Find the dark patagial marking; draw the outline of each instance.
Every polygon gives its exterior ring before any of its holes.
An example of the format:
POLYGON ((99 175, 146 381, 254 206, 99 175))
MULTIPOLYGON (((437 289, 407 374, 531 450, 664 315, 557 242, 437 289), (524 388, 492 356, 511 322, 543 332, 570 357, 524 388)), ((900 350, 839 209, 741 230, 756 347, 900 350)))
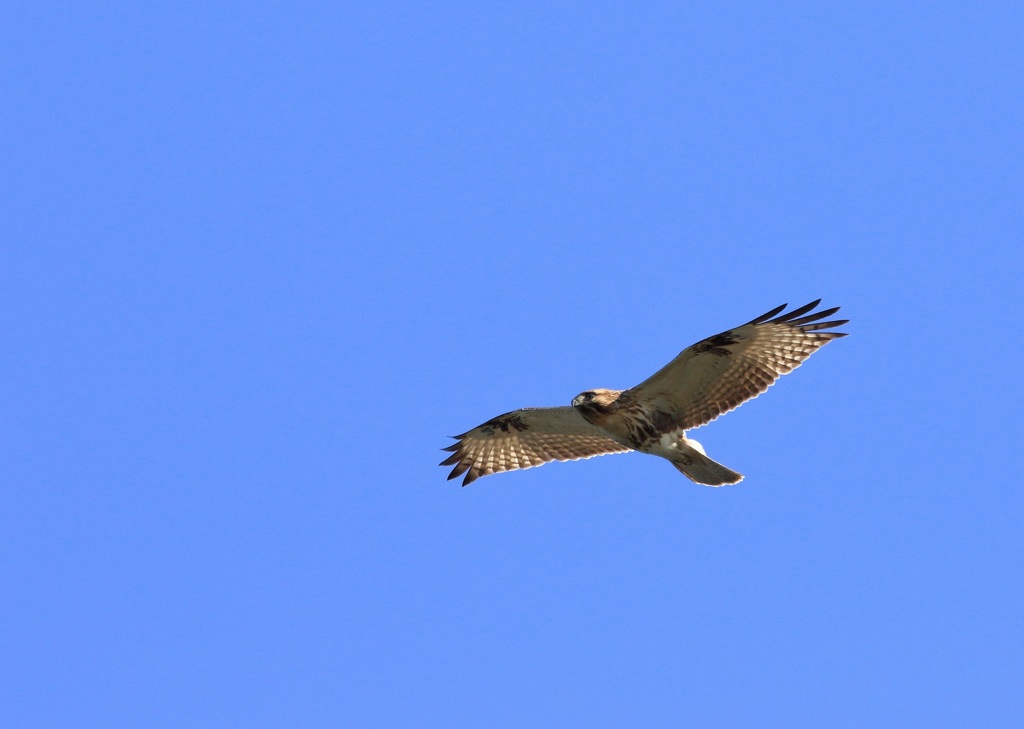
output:
POLYGON ((482 432, 491 437, 497 429, 505 433, 509 432, 510 428, 516 431, 523 431, 528 429, 529 427, 518 414, 510 413, 494 418, 481 426, 482 432))
POLYGON ((725 332, 706 339, 695 345, 694 350, 698 353, 709 353, 721 356, 728 356, 733 353, 725 347, 736 344, 739 340, 734 337, 731 332, 725 332))
POLYGON ((652 417, 653 424, 659 435, 666 433, 677 428, 678 426, 674 418, 667 412, 659 410, 654 413, 652 417))

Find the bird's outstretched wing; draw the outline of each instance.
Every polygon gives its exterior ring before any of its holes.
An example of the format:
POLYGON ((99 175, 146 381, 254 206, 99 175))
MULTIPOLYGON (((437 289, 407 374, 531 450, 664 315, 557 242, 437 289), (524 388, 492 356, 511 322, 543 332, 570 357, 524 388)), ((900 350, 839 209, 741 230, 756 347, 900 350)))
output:
POLYGON ((562 461, 583 459, 605 454, 627 452, 630 448, 614 440, 603 431, 585 420, 574 408, 567 407, 551 408, 529 408, 513 411, 497 417, 455 438, 457 442, 444 450, 454 452, 439 465, 455 465, 448 478, 453 479, 465 473, 464 486, 483 476, 505 471, 529 468, 555 460, 562 461))
POLYGON ((785 304, 739 327, 708 338, 686 349, 667 365, 642 383, 626 392, 670 415, 677 426, 687 429, 705 424, 763 392, 781 376, 793 370, 824 344, 847 334, 825 330, 844 324, 849 320, 819 321, 836 313, 840 307, 809 313, 820 303, 821 299, 787 313, 785 304))

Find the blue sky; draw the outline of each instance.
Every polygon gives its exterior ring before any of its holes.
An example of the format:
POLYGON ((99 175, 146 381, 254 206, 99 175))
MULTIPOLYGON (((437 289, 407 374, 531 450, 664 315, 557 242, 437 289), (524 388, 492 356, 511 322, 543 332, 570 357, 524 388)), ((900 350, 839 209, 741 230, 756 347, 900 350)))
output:
POLYGON ((6 9, 0 27, 1 101, 0 472, 0 721, 15 727, 1020 726, 1024 718, 1024 520, 1021 362, 1024 14, 1016 4, 602 3, 26 4, 6 9), (761 398, 694 434, 713 457, 747 476, 739 486, 714 490, 692 485, 664 461, 632 453, 499 475, 460 489, 437 465, 448 437, 521 405, 565 405, 582 389, 635 385, 689 344, 787 302, 797 306, 819 297, 842 308, 850 331, 761 398))

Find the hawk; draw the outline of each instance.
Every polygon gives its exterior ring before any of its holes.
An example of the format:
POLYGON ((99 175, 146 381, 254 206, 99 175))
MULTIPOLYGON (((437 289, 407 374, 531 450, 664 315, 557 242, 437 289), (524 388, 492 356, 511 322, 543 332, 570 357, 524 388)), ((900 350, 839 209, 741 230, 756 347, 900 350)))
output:
POLYGON ((525 408, 500 415, 455 438, 457 442, 444 449, 453 453, 439 465, 454 465, 448 480, 465 474, 463 486, 490 474, 534 467, 552 461, 578 460, 606 454, 636 451, 666 458, 682 473, 696 483, 711 486, 738 483, 744 476, 710 459, 699 443, 686 437, 687 431, 712 421, 762 393, 782 375, 792 371, 823 345, 847 334, 831 330, 849 320, 820 321, 835 314, 840 307, 814 311, 821 299, 788 312, 786 303, 745 324, 703 340, 682 351, 677 357, 642 383, 627 390, 591 389, 576 396, 569 407, 525 408))

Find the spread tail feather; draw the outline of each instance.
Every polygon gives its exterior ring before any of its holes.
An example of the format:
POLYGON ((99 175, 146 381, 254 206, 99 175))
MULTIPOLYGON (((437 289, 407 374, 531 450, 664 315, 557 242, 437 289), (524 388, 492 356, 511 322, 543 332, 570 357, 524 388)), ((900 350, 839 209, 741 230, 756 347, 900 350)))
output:
POLYGON ((742 475, 707 457, 699 443, 695 441, 685 439, 679 446, 680 456, 677 460, 670 461, 677 469, 691 480, 699 484, 710 486, 718 486, 737 483, 743 479, 742 475))

